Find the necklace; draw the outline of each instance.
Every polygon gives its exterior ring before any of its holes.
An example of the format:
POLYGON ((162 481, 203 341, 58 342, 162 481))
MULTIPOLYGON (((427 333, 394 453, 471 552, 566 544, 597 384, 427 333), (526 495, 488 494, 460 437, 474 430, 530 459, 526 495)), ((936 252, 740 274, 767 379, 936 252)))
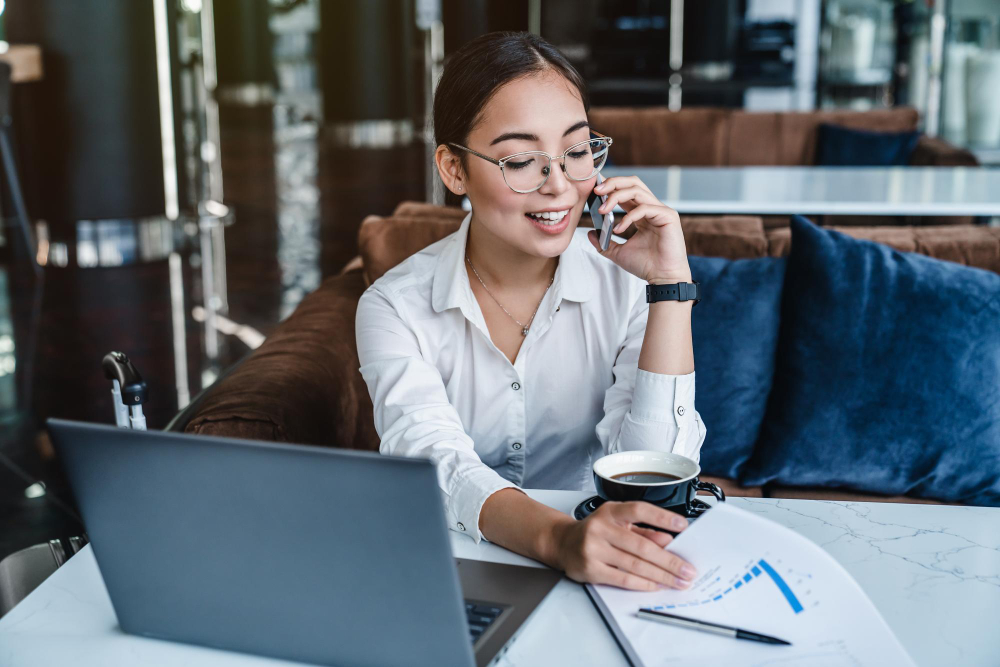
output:
POLYGON ((475 275, 491 297, 512 320, 522 327, 522 336, 526 336, 529 330, 532 321, 546 293, 554 281, 554 274, 546 289, 527 324, 525 324, 516 319, 496 298, 486 285, 478 273, 467 253, 466 258, 475 275))

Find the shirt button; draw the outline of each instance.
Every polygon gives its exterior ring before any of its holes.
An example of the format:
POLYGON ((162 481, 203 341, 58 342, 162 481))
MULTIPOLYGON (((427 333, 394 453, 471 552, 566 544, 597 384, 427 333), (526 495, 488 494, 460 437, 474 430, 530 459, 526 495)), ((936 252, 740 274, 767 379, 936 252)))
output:
POLYGON ((512 389, 516 391, 520 389, 521 387, 520 383, 519 383, 515 381, 511 385, 512 389))
POLYGON ((516 443, 513 443, 512 448, 515 450, 519 450, 522 448, 522 444, 518 442, 514 442, 516 443))
POLYGON ((466 530, 464 524, 460 522, 456 524, 458 525, 457 526, 460 531, 464 531, 466 530))
POLYGON ((685 411, 684 407, 682 406, 678 406, 677 411, 678 415, 684 415, 685 411))

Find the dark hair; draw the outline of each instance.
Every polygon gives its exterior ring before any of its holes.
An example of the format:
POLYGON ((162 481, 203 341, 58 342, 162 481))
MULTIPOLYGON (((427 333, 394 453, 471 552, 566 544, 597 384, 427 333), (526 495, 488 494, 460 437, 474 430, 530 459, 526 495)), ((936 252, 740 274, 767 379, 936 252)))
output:
MULTIPOLYGON (((465 145, 470 132, 480 120, 484 107, 501 86, 521 77, 550 70, 560 73, 579 90, 585 111, 589 111, 589 101, 584 80, 574 66, 552 45, 537 35, 526 32, 497 31, 482 35, 468 42, 452 55, 445 66, 436 90, 433 110, 435 145, 454 143, 465 145)), ((467 156, 464 151, 457 151, 464 170, 467 156)))

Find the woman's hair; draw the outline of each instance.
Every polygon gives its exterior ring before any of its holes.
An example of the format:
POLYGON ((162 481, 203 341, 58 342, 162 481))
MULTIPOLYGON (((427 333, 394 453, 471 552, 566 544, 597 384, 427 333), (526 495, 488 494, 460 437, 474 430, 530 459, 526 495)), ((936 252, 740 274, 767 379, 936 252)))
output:
MULTIPOLYGON (((468 136, 480 119, 485 106, 500 87, 516 79, 548 70, 561 74, 579 90, 585 111, 589 111, 589 101, 584 80, 574 66, 553 46, 539 36, 526 32, 497 31, 480 36, 460 47, 448 60, 436 89, 433 109, 435 145, 454 143, 466 145, 468 136)), ((464 171, 467 157, 464 151, 457 151, 464 171)))

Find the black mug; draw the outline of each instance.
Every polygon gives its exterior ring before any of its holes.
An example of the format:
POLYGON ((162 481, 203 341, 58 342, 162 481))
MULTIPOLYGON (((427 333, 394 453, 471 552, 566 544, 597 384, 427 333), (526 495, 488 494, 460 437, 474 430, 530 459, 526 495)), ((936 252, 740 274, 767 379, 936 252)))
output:
POLYGON ((593 463, 593 476, 598 495, 606 501, 632 501, 643 500, 690 518, 700 515, 708 506, 696 498, 697 491, 708 491, 720 501, 725 501, 725 495, 721 488, 712 483, 699 481, 700 465, 691 459, 675 453, 644 450, 620 452, 604 456, 593 463))

